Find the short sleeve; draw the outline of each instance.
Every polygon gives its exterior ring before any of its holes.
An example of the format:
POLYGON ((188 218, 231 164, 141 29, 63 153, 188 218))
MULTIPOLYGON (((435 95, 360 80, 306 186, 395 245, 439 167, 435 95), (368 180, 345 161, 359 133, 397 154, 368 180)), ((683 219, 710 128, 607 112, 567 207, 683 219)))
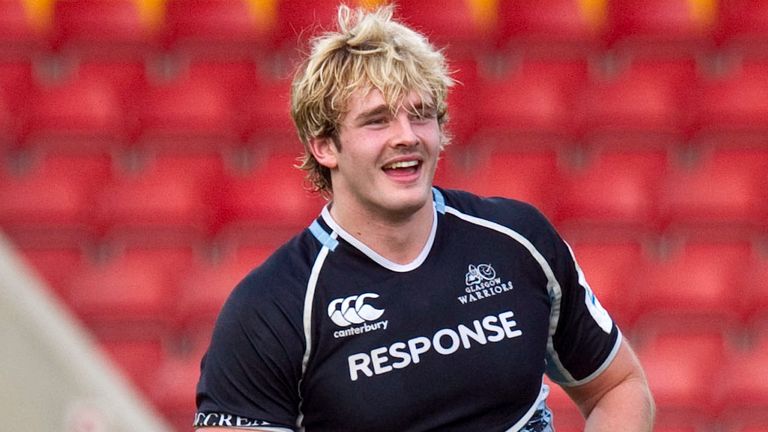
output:
POLYGON ((574 386, 588 382, 601 373, 610 363, 618 351, 622 335, 609 314, 602 306, 589 285, 570 247, 552 228, 553 242, 550 251, 553 255, 549 258, 555 278, 559 285, 552 296, 552 333, 548 345, 547 373, 553 381, 565 386, 574 386))
MULTIPOLYGON (((271 289, 264 289, 274 283, 270 278, 252 274, 237 287, 225 304, 216 323, 209 348, 201 363, 201 374, 197 389, 197 412, 195 418, 195 426, 252 427, 268 430, 295 431, 299 410, 299 385, 304 344, 300 315, 302 306, 290 295, 278 295, 271 289)), ((281 291, 290 294, 290 289, 281 291)))

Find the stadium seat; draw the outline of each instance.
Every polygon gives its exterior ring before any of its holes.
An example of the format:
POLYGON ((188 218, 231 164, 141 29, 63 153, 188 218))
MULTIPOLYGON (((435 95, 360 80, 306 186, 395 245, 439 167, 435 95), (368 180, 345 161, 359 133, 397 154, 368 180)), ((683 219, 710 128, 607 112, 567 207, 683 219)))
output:
POLYGON ((698 241, 690 240, 677 247, 672 247, 667 256, 661 256, 646 260, 637 267, 626 300, 634 305, 640 317, 638 325, 650 329, 668 326, 675 328, 695 326, 719 329, 728 331, 739 328, 742 316, 739 283, 753 252, 751 245, 748 241, 698 241))
POLYGON ((62 298, 71 276, 88 258, 86 247, 73 241, 68 244, 41 244, 27 239, 13 238, 14 244, 20 254, 30 267, 40 276, 50 289, 50 292, 62 298))
POLYGON ((290 113, 290 81, 286 79, 277 79, 265 78, 259 82, 258 86, 243 95, 242 101, 243 105, 238 114, 236 127, 241 140, 256 152, 267 152, 275 150, 283 152, 292 150, 301 151, 302 145, 299 140, 290 113))
POLYGON ((228 296, 238 283, 252 270, 263 262, 279 245, 266 242, 262 244, 239 245, 224 253, 224 256, 198 264, 195 268, 187 272, 185 277, 181 281, 179 286, 180 290, 176 310, 176 326, 182 331, 200 331, 206 334, 210 334, 214 321, 228 296))
POLYGON ((748 265, 743 276, 741 285, 743 292, 741 309, 746 315, 747 322, 757 325, 764 322, 768 326, 768 282, 768 257, 761 255, 754 258, 748 265))
POLYGON ((648 0, 641 2, 630 0, 611 0, 608 4, 606 32, 606 40, 610 47, 623 55, 636 56, 681 56, 688 57, 707 52, 714 44, 713 33, 718 11, 715 2, 694 2, 686 0, 648 0))
POLYGON ((688 59, 679 60, 637 59, 622 67, 616 74, 605 74, 590 82, 580 100, 579 108, 580 124, 582 128, 586 145, 592 147, 637 147, 641 148, 658 147, 671 147, 683 142, 686 138, 690 93, 696 84, 697 66, 695 61, 688 59))
POLYGON ((159 337, 166 335, 171 327, 173 306, 177 291, 177 278, 187 267, 175 268, 164 262, 155 262, 157 254, 132 253, 134 254, 116 254, 100 261, 81 266, 73 275, 66 293, 67 302, 88 327, 99 337, 133 337, 153 335, 159 337))
POLYGON ((426 35, 435 46, 446 50, 449 57, 472 55, 481 56, 492 51, 492 33, 495 23, 496 14, 491 2, 478 2, 467 0, 401 0, 397 2, 396 16, 416 30, 426 35))
POLYGON ((768 4, 761 0, 719 0, 720 10, 717 29, 717 36, 720 48, 732 54, 736 54, 740 56, 764 58, 768 53, 768 4))
POLYGON ((55 0, 53 4, 52 26, 50 36, 51 46, 55 51, 78 59, 97 58, 143 59, 151 57, 152 52, 157 49, 154 39, 154 30, 151 23, 142 14, 137 0, 55 0))
POLYGON ((259 235, 264 231, 278 231, 282 230, 293 231, 307 227, 318 215, 324 203, 320 197, 312 194, 305 189, 304 173, 296 168, 298 151, 285 154, 275 154, 259 162, 258 166, 246 173, 231 173, 225 178, 221 196, 221 213, 218 217, 223 224, 221 228, 223 236, 234 233, 244 237, 259 235))
POLYGON ((765 192, 768 188, 768 152, 759 149, 748 150, 721 149, 703 155, 702 159, 690 166, 677 166, 671 169, 664 181, 660 203, 660 217, 669 230, 683 233, 710 232, 715 235, 736 235, 741 237, 753 235, 754 231, 765 224, 766 216, 765 192))
POLYGON ((565 147, 573 144, 574 134, 573 113, 576 108, 576 95, 580 93, 588 78, 588 64, 585 60, 563 61, 545 60, 547 61, 529 60, 514 68, 501 77, 482 80, 477 99, 484 102, 477 106, 476 114, 479 121, 478 141, 483 142, 492 141, 502 145, 523 148, 535 146, 565 147))
POLYGON ((29 13, 24 0, 0 0, 0 59, 29 59, 46 48, 42 29, 29 13))
POLYGON ((625 334, 630 333, 637 316, 634 303, 629 299, 632 288, 632 283, 635 277, 634 270, 641 266, 648 258, 648 254, 643 243, 637 240, 626 239, 618 241, 612 238, 590 236, 569 240, 577 261, 593 291, 614 320, 622 329, 625 334))
POLYGON ((125 172, 115 176, 114 180, 105 185, 95 200, 95 216, 101 232, 104 236, 131 242, 152 240, 158 242, 185 243, 202 241, 210 234, 216 207, 216 192, 221 174, 220 157, 203 155, 192 157, 162 157, 134 171, 125 172))
POLYGON ((668 164, 666 152, 662 151, 636 150, 619 151, 600 151, 582 167, 564 171, 560 196, 558 219, 562 228, 575 227, 583 230, 588 228, 610 230, 616 234, 641 235, 655 232, 657 228, 657 204, 661 183, 668 164))
POLYGON ((7 97, 19 97, 24 94, 32 87, 34 79, 33 70, 33 64, 31 60, 27 59, 2 59, 0 62, 0 91, 7 97))
MULTIPOLYGON (((300 39, 307 40, 313 35, 332 29, 336 22, 336 13, 339 2, 335 0, 317 0, 310 3, 300 0, 280 0, 276 2, 275 23, 271 33, 273 46, 293 50, 300 39)), ((358 5, 359 1, 353 1, 346 4, 352 7, 358 5)))
POLYGON ((697 421, 711 421, 717 414, 714 395, 713 377, 718 377, 725 360, 728 343, 721 333, 702 331, 683 333, 678 330, 671 330, 635 347, 645 372, 659 412, 665 415, 680 416, 697 421))
POLYGON ((731 352, 720 374, 714 387, 718 402, 721 410, 731 416, 739 414, 745 419, 753 412, 759 412, 768 413, 768 379, 763 372, 768 361, 768 338, 763 335, 755 345, 743 350, 731 352))
POLYGON ((497 43, 504 52, 508 50, 523 56, 568 57, 585 57, 598 54, 604 47, 601 37, 606 18, 605 2, 586 2, 575 0, 550 0, 538 1, 534 7, 528 2, 517 0, 502 0, 498 2, 497 35, 497 43))
POLYGON ((454 86, 449 89, 447 100, 449 121, 447 130, 451 138, 451 145, 459 148, 459 152, 468 145, 478 128, 478 119, 476 115, 476 110, 478 103, 478 92, 483 71, 477 59, 470 56, 448 58, 449 69, 452 73, 451 77, 455 80, 454 86))
POLYGON ((162 36, 165 47, 177 55, 194 58, 247 58, 256 59, 262 54, 269 39, 271 19, 261 8, 255 6, 259 3, 245 0, 169 0, 165 5, 165 16, 162 36))
POLYGON ((98 152, 108 153, 124 146, 126 142, 127 132, 124 120, 126 113, 121 96, 111 84, 104 80, 86 79, 71 80, 52 86, 37 86, 30 95, 29 115, 24 130, 21 144, 24 148, 49 151, 98 152))
POLYGON ((514 151, 492 150, 485 154, 478 151, 477 158, 468 168, 460 173, 456 181, 465 190, 484 196, 498 196, 522 200, 535 206, 547 216, 553 218, 557 213, 559 182, 558 161, 556 152, 550 150, 534 151, 514 151))
POLYGON ((204 350, 198 350, 191 353, 168 353, 156 367, 154 373, 150 374, 152 381, 147 392, 150 400, 176 431, 185 431, 190 429, 195 413, 195 389, 200 376, 200 363, 204 350))
POLYGON ((194 79, 190 77, 181 77, 176 80, 150 86, 140 94, 136 95, 138 124, 135 133, 134 145, 141 149, 182 153, 213 152, 234 146, 238 140, 235 128, 235 113, 232 100, 224 87, 220 84, 203 79, 194 79))
POLYGON ((743 147, 754 146, 765 147, 768 143, 766 136, 768 132, 768 60, 763 61, 746 61, 734 67, 724 75, 700 80, 690 106, 695 107, 691 112, 692 134, 696 144, 703 146, 709 145, 731 147, 743 147))
POLYGON ((111 338, 107 337, 98 340, 98 345, 102 352, 117 366, 124 377, 141 391, 146 392, 150 389, 155 371, 161 363, 164 357, 164 344, 163 339, 158 337, 150 338, 111 338))
POLYGON ((238 60, 192 59, 180 73, 192 81, 206 81, 219 83, 235 104, 240 104, 243 96, 257 88, 264 78, 259 62, 255 60, 238 60))
POLYGON ((49 154, 34 158, 29 162, 23 162, 17 171, 3 170, 0 174, 0 224, 10 236, 39 233, 41 237, 48 237, 48 243, 61 240, 93 235, 96 229, 92 218, 94 197, 110 176, 111 160, 106 155, 93 155, 81 156, 49 154))

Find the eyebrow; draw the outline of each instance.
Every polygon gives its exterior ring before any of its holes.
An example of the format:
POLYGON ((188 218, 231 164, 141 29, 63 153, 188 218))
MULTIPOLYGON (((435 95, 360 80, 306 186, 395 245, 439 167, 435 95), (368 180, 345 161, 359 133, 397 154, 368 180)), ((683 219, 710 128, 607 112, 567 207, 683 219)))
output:
POLYGON ((385 114, 389 114, 390 109, 386 104, 382 104, 377 106, 363 112, 358 115, 354 118, 354 123, 357 124, 365 123, 369 119, 385 114))
MULTIPOLYGON (((391 111, 388 105, 381 104, 359 114, 354 120, 356 124, 360 124, 364 123, 370 119, 384 114, 389 115, 391 111)), ((435 108, 432 104, 426 104, 422 101, 419 102, 407 108, 408 112, 422 113, 435 108)))

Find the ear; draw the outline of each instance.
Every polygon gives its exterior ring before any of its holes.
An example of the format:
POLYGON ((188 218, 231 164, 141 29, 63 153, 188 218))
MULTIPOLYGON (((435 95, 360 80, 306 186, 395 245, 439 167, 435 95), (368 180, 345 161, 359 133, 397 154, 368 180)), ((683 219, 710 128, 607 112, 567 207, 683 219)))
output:
POLYGON ((338 164, 337 157, 338 150, 332 138, 328 137, 315 137, 308 140, 309 147, 312 154, 319 164, 330 169, 336 168, 338 164))

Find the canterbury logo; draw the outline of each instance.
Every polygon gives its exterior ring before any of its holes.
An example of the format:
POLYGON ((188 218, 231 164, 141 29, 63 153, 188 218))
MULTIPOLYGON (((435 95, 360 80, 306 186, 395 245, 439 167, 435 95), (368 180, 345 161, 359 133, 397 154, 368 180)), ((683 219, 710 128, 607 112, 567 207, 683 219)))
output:
POLYGON ((373 293, 367 293, 359 295, 336 299, 332 301, 328 307, 328 314, 332 321, 339 326, 346 327, 355 324, 361 324, 365 322, 375 321, 383 315, 384 309, 377 309, 365 303, 369 299, 376 299, 380 295, 373 293))
POLYGON ((492 280, 496 278, 496 272, 490 264, 480 264, 476 266, 470 264, 465 279, 466 285, 472 285, 480 283, 484 281, 488 281, 492 280))

